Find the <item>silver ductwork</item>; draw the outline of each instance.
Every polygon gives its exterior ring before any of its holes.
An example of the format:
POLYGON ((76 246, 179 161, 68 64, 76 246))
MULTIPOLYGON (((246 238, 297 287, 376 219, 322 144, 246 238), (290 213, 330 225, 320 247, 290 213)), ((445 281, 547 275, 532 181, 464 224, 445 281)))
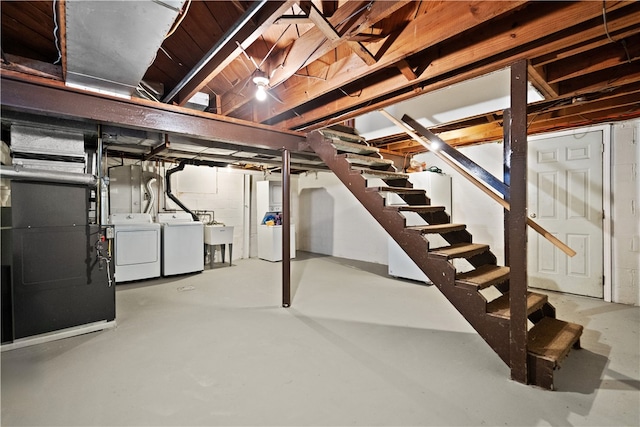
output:
POLYGON ((66 13, 66 34, 67 74, 66 81, 68 85, 101 91, 114 95, 129 97, 135 92, 147 69, 152 64, 165 36, 171 28, 184 4, 184 0, 143 0, 139 1, 65 1, 66 13), (110 66, 104 66, 106 58, 110 66))
POLYGON ((16 179, 28 181, 37 181, 63 183, 79 184, 89 186, 96 186, 98 180, 96 176, 88 174, 49 170, 42 170, 30 168, 26 168, 20 165, 16 165, 10 166, 0 165, 0 177, 7 179, 16 179))

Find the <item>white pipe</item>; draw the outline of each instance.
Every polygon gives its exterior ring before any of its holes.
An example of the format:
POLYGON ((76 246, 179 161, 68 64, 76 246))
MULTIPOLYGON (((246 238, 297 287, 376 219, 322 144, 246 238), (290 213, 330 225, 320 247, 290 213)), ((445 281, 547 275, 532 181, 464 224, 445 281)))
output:
POLYGON ((144 213, 149 214, 150 214, 155 203, 155 197, 156 199, 155 193, 152 188, 151 185, 157 179, 154 177, 150 177, 152 178, 148 179, 145 185, 149 195, 149 200, 147 206, 144 211, 144 213))
POLYGON ((25 168, 21 165, 15 164, 11 166, 0 165, 0 177, 8 179, 16 179, 30 181, 37 181, 54 182, 78 184, 90 186, 95 186, 99 180, 94 175, 59 171, 25 168))

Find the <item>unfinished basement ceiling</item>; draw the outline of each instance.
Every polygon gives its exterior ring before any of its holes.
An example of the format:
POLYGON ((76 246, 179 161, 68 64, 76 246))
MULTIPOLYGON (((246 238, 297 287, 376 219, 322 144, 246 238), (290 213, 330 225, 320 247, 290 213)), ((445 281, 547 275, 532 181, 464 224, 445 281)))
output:
MULTIPOLYGON (((185 106, 196 94, 205 94, 202 109, 213 116, 227 117, 288 130, 311 131, 505 68, 520 58, 529 60, 529 81, 546 98, 529 106, 530 133, 535 133, 640 117, 640 1, 586 1, 582 2, 492 1, 185 1, 172 24, 156 49, 150 39, 159 40, 141 25, 126 25, 125 35, 132 40, 150 41, 146 47, 139 47, 139 59, 154 58, 142 74, 138 93, 158 102, 185 106), (265 73, 268 97, 262 102, 256 100, 254 76, 265 73)), ((64 2, 36 1, 2 2, 2 33, 3 69, 67 82, 78 60, 65 37, 90 2, 68 0, 64 2), (61 60, 55 65, 59 46, 61 60)), ((501 137, 502 111, 498 111, 436 125, 432 130, 457 146, 501 137)), ((94 53, 116 49, 121 40, 114 36, 118 18, 100 14, 104 24, 96 27, 94 53)), ((401 155, 422 151, 400 134, 374 141, 379 147, 401 155)), ((97 69, 128 69, 128 59, 105 54, 92 56, 97 69)), ((128 19, 140 23, 150 20, 147 14, 130 9, 128 19)), ((101 1, 111 7, 123 7, 120 1, 101 1)), ((154 7, 176 2, 145 1, 154 7)), ((170 151, 161 149, 153 155, 161 157, 170 151)), ((156 147, 139 149, 145 155, 156 147)))

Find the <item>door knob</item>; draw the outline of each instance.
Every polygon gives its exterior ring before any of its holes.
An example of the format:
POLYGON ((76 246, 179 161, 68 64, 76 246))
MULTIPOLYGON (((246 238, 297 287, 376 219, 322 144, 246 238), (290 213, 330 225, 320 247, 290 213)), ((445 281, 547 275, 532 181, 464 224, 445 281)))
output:
POLYGON ((536 218, 536 214, 535 213, 531 213, 530 216, 532 218, 536 218))

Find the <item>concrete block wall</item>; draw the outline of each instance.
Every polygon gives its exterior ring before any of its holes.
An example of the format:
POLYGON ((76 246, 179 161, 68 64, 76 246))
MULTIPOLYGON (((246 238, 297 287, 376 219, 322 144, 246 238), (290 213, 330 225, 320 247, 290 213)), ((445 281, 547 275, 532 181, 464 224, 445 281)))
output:
MULTIPOLYGON (((187 165, 184 170, 172 175, 172 192, 189 210, 213 211, 215 221, 234 227, 234 236, 233 259, 240 259, 244 251, 244 240, 243 236, 245 231, 244 216, 244 174, 231 169, 187 165)), ((182 210, 175 203, 164 194, 161 198, 164 202, 165 210, 182 210)))
POLYGON ((612 301, 622 303, 640 305, 640 182, 638 175, 640 164, 640 150, 638 138, 640 134, 640 120, 613 125, 612 134, 612 186, 612 244, 613 274, 612 301))

